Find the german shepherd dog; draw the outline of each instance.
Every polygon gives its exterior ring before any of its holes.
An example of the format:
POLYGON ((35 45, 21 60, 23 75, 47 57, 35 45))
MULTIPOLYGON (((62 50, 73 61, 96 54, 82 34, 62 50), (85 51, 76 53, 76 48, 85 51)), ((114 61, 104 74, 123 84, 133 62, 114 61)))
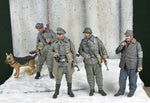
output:
POLYGON ((10 52, 9 56, 6 52, 6 58, 5 63, 9 64, 10 66, 14 68, 16 72, 14 73, 14 77, 17 78, 19 77, 19 73, 21 65, 22 66, 29 66, 33 69, 30 71, 30 75, 32 75, 34 73, 35 69, 35 57, 37 56, 37 52, 34 50, 35 51, 31 51, 30 54, 36 54, 33 56, 29 56, 21 57, 17 57, 13 56, 10 52))

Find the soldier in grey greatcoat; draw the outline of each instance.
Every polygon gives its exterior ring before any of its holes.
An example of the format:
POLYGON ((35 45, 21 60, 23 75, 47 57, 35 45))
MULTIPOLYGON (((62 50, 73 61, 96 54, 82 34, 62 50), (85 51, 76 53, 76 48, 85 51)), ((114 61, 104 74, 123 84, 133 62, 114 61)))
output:
POLYGON ((108 95, 104 92, 103 87, 103 80, 102 71, 102 67, 101 62, 102 64, 102 59, 106 59, 107 57, 107 52, 102 42, 99 38, 94 36, 93 34, 92 36, 92 32, 91 28, 87 27, 86 27, 83 32, 85 35, 84 40, 83 38, 80 44, 79 50, 79 54, 84 57, 84 61, 87 77, 88 82, 90 87, 90 91, 89 96, 93 96, 95 91, 94 86, 95 88, 95 80, 96 78, 96 82, 98 87, 99 93, 103 96, 104 96, 108 95))
POLYGON ((119 96, 124 94, 126 86, 126 80, 129 75, 129 92, 128 97, 132 97, 134 94, 137 87, 136 82, 137 84, 137 71, 141 71, 142 69, 142 62, 143 54, 141 46, 139 42, 134 38, 133 37, 133 32, 131 30, 127 30, 125 33, 125 40, 118 46, 116 50, 116 54, 122 53, 121 54, 120 65, 118 66, 122 69, 120 71, 119 84, 119 88, 118 92, 113 96, 119 96))
POLYGON ((53 44, 53 50, 50 52, 53 52, 54 61, 54 65, 53 72, 55 77, 56 83, 56 87, 55 92, 53 96, 53 98, 57 98, 57 96, 59 93, 59 91, 61 83, 62 78, 65 73, 68 89, 68 94, 70 97, 74 97, 74 95, 72 91, 72 77, 74 70, 74 66, 78 65, 77 64, 76 57, 76 52, 73 44, 70 39, 68 39, 64 34, 67 32, 62 28, 58 27, 57 30, 57 37, 58 37, 53 44))
POLYGON ((53 60, 52 56, 48 51, 48 49, 51 49, 51 46, 55 39, 56 39, 56 34, 53 32, 54 31, 43 26, 43 23, 37 23, 35 26, 35 27, 39 32, 37 36, 36 45, 37 55, 38 53, 38 59, 36 65, 36 73, 37 71, 35 78, 36 79, 38 79, 40 77, 40 73, 44 62, 46 61, 46 62, 48 69, 50 78, 54 78, 52 71, 53 67, 52 64, 53 60))

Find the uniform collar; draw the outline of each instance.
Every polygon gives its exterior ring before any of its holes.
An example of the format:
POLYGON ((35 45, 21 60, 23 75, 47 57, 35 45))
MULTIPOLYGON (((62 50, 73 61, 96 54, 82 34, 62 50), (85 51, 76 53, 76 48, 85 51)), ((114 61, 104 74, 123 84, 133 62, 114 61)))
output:
POLYGON ((136 43, 136 39, 134 38, 130 41, 135 44, 136 43))
POLYGON ((84 40, 85 42, 89 40, 92 40, 90 41, 94 42, 94 36, 92 35, 89 39, 85 37, 84 40))
MULTIPOLYGON (((66 36, 62 41, 66 42, 66 44, 69 40, 66 36)), ((56 44, 59 40, 60 39, 56 38, 55 42, 56 44)))
MULTIPOLYGON (((134 37, 132 40, 128 42, 130 44, 131 43, 135 44, 136 43, 136 39, 134 37)), ((125 40, 125 42, 126 42, 126 41, 125 40)))
POLYGON ((45 28, 45 31, 43 31, 49 33, 51 31, 47 28, 45 28))

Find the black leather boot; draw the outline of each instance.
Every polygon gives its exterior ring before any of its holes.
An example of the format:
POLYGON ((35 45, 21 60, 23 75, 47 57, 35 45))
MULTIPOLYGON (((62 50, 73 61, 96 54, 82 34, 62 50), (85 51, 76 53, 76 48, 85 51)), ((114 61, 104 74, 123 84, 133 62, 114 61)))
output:
POLYGON ((102 90, 99 90, 99 92, 102 96, 106 96, 107 94, 103 91, 105 90, 100 89, 102 90))
POLYGON ((91 89, 89 95, 89 96, 93 96, 95 91, 94 89, 91 89))
POLYGON ((53 79, 54 77, 52 72, 49 72, 50 79, 53 79))
POLYGON ((53 96, 54 99, 58 97, 56 96, 59 95, 60 84, 56 84, 56 87, 55 92, 53 96))
POLYGON ((40 72, 37 72, 35 78, 35 79, 39 79, 40 75, 40 72))
POLYGON ((68 89, 68 94, 70 97, 74 97, 75 96, 72 91, 72 83, 67 83, 68 89))

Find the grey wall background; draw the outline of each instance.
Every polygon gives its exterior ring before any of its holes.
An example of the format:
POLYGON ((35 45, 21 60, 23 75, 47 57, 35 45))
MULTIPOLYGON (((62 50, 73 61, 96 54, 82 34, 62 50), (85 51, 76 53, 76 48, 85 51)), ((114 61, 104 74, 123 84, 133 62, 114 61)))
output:
POLYGON ((82 32, 83 32, 84 27, 88 26, 92 28, 94 35, 98 36, 103 42, 106 47, 107 50, 110 57, 111 58, 116 58, 115 50, 118 45, 124 38, 124 32, 128 29, 132 29, 133 21, 133 1, 131 0, 9 0, 10 7, 11 23, 12 32, 13 46, 13 51, 15 56, 23 56, 28 55, 28 51, 35 49, 35 45, 36 41, 37 31, 35 28, 35 24, 39 22, 41 22, 45 24, 50 24, 50 28, 54 30, 55 32, 57 27, 63 27, 67 32, 66 36, 67 36, 72 40, 75 45, 76 51, 78 51, 79 44, 81 40, 84 36, 82 32))

